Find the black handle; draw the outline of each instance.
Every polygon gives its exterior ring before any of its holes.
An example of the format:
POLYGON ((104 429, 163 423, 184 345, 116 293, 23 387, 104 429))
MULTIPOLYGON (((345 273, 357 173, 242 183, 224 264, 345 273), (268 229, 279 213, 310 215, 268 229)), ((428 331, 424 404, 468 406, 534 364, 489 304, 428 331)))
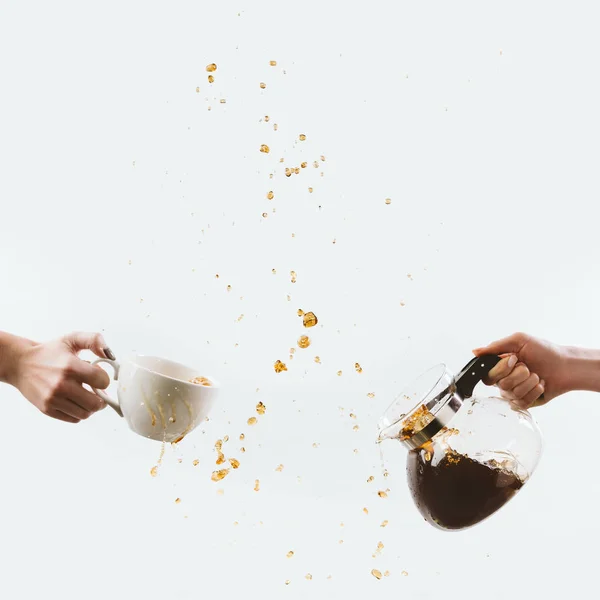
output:
POLYGON ((501 359, 499 356, 491 354, 473 358, 461 371, 455 379, 455 383, 458 394, 463 398, 470 398, 476 386, 501 359))

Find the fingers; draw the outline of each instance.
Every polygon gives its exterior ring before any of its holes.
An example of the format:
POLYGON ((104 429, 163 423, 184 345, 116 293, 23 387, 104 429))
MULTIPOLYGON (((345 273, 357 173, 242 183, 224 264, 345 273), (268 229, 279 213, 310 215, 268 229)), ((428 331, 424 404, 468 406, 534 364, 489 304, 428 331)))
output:
POLYGON ((539 397, 532 402, 531 407, 535 407, 542 406, 549 402, 553 398, 546 395, 546 384, 544 380, 541 380, 538 386, 542 393, 539 397))
POLYGON ((495 385, 500 380, 508 376, 512 371, 518 361, 517 355, 507 355, 494 366, 483 380, 486 385, 495 385))
POLYGON ((527 379, 513 388, 512 392, 516 398, 521 399, 525 399, 530 392, 539 384, 540 380, 537 374, 531 373, 527 379))
POLYGON ((64 336, 63 340, 71 349, 75 354, 82 350, 86 349, 90 350, 100 358, 107 358, 111 360, 115 360, 115 356, 107 345, 103 337, 100 333, 74 332, 64 336))
POLYGON ((486 354, 518 353, 529 340, 529 336, 523 333, 516 333, 512 335, 502 339, 495 341, 484 347, 478 348, 473 351, 476 356, 480 356, 486 354))
POLYGON ((103 400, 94 393, 87 390, 77 383, 72 381, 64 385, 63 391, 64 397, 76 404, 87 413, 87 416, 83 416, 78 418, 87 418, 93 413, 105 408, 105 404, 103 400))
POLYGON ((75 423, 73 424, 79 423, 80 420, 75 418, 60 411, 55 409, 51 409, 45 413, 49 416, 58 420, 70 423, 75 423))
POLYGON ((518 363, 508 376, 501 379, 497 382, 498 387, 506 391, 510 391, 514 393, 515 388, 526 381, 530 377, 530 372, 524 363, 518 363))
POLYGON ((543 395, 545 390, 543 382, 540 382, 528 393, 517 404, 524 408, 529 408, 533 406, 540 406, 544 404, 548 401, 543 398, 543 395))
POLYGON ((521 409, 527 409, 533 406, 542 405, 548 401, 542 398, 545 390, 545 382, 539 379, 538 375, 534 373, 529 374, 528 369, 520 362, 510 376, 499 381, 498 385, 502 397, 521 409), (528 374, 526 378, 523 377, 528 374))
POLYGON ((110 383, 110 377, 102 368, 90 364, 78 358, 74 358, 71 367, 75 378, 82 383, 86 383, 91 387, 97 389, 106 389, 110 383))
POLYGON ((52 410, 54 410, 76 419, 76 422, 86 419, 92 414, 74 402, 66 398, 57 398, 53 403, 52 410))

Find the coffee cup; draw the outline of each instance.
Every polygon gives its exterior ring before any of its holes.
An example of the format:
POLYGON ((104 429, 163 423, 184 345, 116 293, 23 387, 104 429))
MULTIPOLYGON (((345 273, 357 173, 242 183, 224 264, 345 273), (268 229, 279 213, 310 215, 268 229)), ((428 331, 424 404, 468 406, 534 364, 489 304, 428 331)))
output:
POLYGON ((108 359, 98 359, 92 364, 107 363, 114 369, 114 380, 118 382, 117 401, 109 396, 105 391, 94 389, 95 393, 120 416, 124 417, 131 430, 144 437, 159 441, 178 442, 205 420, 216 400, 219 386, 215 380, 211 378, 198 376, 198 371, 182 364, 158 357, 150 356, 134 356, 122 362, 108 359))

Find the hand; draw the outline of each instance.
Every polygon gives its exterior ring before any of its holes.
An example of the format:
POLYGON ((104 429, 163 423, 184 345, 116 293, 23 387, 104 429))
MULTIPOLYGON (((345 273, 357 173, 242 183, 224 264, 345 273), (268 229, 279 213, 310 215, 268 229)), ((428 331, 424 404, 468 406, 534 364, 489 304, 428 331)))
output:
POLYGON ((115 358, 101 335, 96 333, 77 333, 69 334, 58 340, 42 344, 29 343, 17 350, 10 382, 35 406, 46 415, 70 423, 77 423, 105 407, 104 403, 97 395, 83 387, 84 383, 96 389, 106 389, 111 381, 106 372, 100 368, 78 358, 79 351, 89 349, 100 358, 115 358))
POLYGON ((514 403, 519 408, 528 408, 542 405, 554 398, 571 390, 571 383, 567 364, 568 352, 567 348, 521 333, 516 333, 506 338, 493 342, 485 347, 474 350, 476 357, 485 354, 497 354, 504 358, 491 370, 484 382, 489 385, 496 385, 500 388, 502 396, 514 403))

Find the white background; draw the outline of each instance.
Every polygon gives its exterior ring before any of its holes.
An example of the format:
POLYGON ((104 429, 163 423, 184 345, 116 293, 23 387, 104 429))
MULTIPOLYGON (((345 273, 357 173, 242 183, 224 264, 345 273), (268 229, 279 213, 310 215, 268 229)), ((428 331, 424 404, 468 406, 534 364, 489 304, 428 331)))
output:
POLYGON ((421 520, 405 488, 403 451, 386 448, 387 480, 374 441, 376 421, 403 383, 440 360, 456 371, 469 359, 471 348, 520 329, 563 343, 600 346, 597 222, 600 88, 596 77, 600 43, 593 3, 291 2, 3 2, 0 6, 0 328, 42 341, 75 329, 102 330, 116 354, 155 353, 191 364, 225 384, 219 406, 207 424, 168 452, 156 479, 148 474, 158 457, 159 445, 132 434, 110 409, 79 426, 48 420, 6 386, 0 390, 3 417, 0 500, 0 597, 198 599, 203 597, 324 598, 385 594, 416 598, 507 598, 577 596, 595 586, 598 485, 594 423, 600 415, 597 397, 576 393, 535 412, 546 437, 546 452, 534 478, 517 499, 484 524, 463 533, 439 533, 421 520), (227 434, 226 454, 240 459, 241 467, 219 483, 211 482, 215 440, 227 434), (297 308, 316 312, 311 348, 288 355, 303 329, 297 308), (260 399, 268 409, 252 429, 245 424, 260 399), (306 159, 310 167, 287 179, 282 171, 306 159), (216 62, 215 84, 208 85, 205 65, 216 62), (276 376, 272 363, 286 361, 289 371, 276 376), (391 574, 378 582, 370 573, 373 567, 391 574), (385 550, 371 558, 380 540, 385 550), (376 491, 390 487, 387 500, 376 491))

